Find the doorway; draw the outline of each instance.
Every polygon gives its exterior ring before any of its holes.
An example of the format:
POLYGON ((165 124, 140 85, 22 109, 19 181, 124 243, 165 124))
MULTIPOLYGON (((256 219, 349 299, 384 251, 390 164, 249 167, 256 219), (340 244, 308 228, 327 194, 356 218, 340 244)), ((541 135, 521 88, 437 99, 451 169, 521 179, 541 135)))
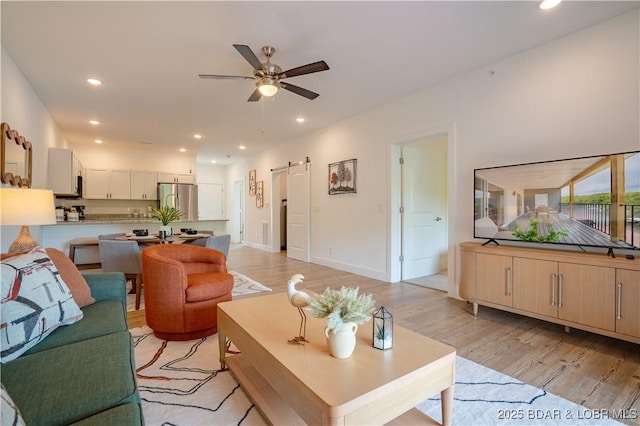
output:
POLYGON ((400 149, 400 271, 401 281, 447 292, 449 287, 448 266, 449 262, 448 225, 448 203, 447 162, 448 138, 446 134, 416 140, 401 144, 400 149))
POLYGON ((244 194, 245 182, 242 180, 236 180, 234 183, 234 197, 233 201, 234 209, 234 219, 231 224, 231 242, 244 242, 244 194))

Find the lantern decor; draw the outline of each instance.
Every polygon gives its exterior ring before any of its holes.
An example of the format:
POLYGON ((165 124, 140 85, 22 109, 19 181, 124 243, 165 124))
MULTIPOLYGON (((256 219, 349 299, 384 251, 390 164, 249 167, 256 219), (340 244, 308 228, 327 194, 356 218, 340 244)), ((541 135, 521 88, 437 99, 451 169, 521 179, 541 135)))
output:
POLYGON ((373 313, 373 347, 379 349, 384 350, 392 348, 393 344, 393 318, 390 312, 383 306, 382 306, 373 313))

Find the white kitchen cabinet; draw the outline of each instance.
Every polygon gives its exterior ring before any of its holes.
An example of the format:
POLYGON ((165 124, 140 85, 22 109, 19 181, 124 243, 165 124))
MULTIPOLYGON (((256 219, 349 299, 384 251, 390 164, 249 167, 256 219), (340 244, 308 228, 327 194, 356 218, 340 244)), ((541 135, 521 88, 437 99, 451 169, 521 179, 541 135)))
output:
POLYGON ((157 200, 157 185, 158 181, 156 172, 148 171, 131 171, 131 199, 138 200, 157 200))
POLYGON ((157 183, 181 183, 194 184, 194 174, 184 174, 174 173, 158 172, 157 177, 158 178, 157 183))
POLYGON ((86 187, 85 198, 90 199, 131 199, 131 170, 96 169, 88 168, 86 174, 86 187))
POLYGON ((82 189, 78 187, 78 177, 84 175, 84 169, 78 158, 72 150, 61 148, 49 148, 48 153, 48 187, 57 195, 74 195, 83 196, 78 192, 82 189))

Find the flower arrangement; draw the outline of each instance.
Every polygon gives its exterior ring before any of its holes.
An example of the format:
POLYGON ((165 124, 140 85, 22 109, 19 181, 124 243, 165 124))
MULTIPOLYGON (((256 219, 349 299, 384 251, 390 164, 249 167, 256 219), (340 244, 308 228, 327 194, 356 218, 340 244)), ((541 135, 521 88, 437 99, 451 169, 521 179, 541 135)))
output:
POLYGON ((163 226, 167 226, 169 223, 178 219, 182 216, 181 210, 165 205, 158 209, 151 209, 151 216, 157 218, 161 221, 163 226))
POLYGON ((359 293, 359 288, 343 287, 339 290, 328 288, 316 298, 312 299, 307 308, 307 309, 314 317, 327 319, 327 325, 328 329, 333 330, 339 329, 345 323, 352 322, 358 324, 362 324, 370 320, 374 307, 374 301, 371 294, 363 295, 359 293))

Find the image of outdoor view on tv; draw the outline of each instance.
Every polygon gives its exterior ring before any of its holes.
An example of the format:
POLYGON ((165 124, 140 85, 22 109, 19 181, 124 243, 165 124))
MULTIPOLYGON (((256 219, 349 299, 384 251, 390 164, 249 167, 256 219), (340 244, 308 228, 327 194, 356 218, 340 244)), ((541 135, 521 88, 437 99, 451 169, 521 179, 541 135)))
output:
POLYGON ((491 239, 575 245, 586 247, 598 247, 640 250, 640 151, 616 154, 509 166, 474 169, 475 195, 474 220, 474 237, 491 239))

